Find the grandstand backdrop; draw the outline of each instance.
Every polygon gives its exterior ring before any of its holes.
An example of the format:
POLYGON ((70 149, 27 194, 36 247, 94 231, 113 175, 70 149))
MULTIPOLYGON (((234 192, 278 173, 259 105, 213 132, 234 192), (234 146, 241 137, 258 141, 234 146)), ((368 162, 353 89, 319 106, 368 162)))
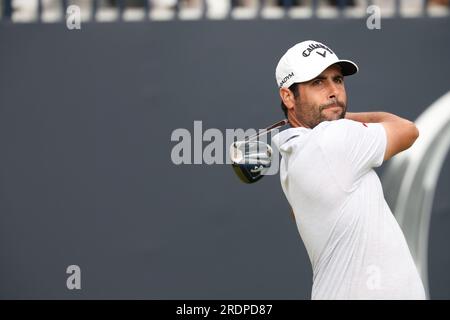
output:
MULTIPOLYGON (((201 120, 204 131, 210 128, 262 128, 282 118, 274 72, 277 61, 288 47, 302 40, 313 39, 327 43, 340 57, 352 59, 359 64, 360 72, 346 80, 350 111, 389 111, 414 121, 429 105, 450 90, 450 20, 446 14, 435 18, 423 13, 415 17, 389 16, 381 19, 381 29, 369 30, 366 25, 366 17, 294 18, 287 16, 288 8, 282 7, 284 16, 269 19, 259 16, 242 19, 228 15, 220 19, 210 19, 206 15, 187 21, 177 18, 134 21, 109 21, 83 20, 80 30, 68 30, 64 19, 46 23, 39 17, 20 22, 14 21, 13 4, 3 1, 0 31, 0 299, 91 299, 95 298, 130 299, 306 299, 310 297, 312 278, 311 266, 282 191, 278 176, 268 176, 255 185, 242 185, 228 165, 174 165, 171 160, 171 133, 179 127, 194 132, 194 121, 201 120), (77 264, 81 269, 81 290, 68 290, 66 267, 77 264)), ((450 298, 450 232, 450 161, 447 157, 440 176, 432 213, 429 254, 430 298, 450 298)))

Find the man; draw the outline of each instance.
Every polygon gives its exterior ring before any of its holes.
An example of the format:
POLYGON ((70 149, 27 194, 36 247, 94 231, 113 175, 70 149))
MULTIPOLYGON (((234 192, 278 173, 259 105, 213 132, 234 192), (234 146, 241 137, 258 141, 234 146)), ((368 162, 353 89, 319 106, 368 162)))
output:
POLYGON ((348 113, 344 77, 356 73, 359 69, 353 62, 339 59, 329 47, 316 41, 304 41, 290 48, 279 61, 276 70, 276 78, 283 109, 292 127, 274 136, 273 141, 282 156, 280 167, 280 177, 283 190, 293 210, 298 229, 312 264, 313 272, 312 299, 425 299, 424 289, 403 234, 384 198, 381 183, 373 168, 411 146, 419 135, 414 123, 389 113, 383 112, 348 113))

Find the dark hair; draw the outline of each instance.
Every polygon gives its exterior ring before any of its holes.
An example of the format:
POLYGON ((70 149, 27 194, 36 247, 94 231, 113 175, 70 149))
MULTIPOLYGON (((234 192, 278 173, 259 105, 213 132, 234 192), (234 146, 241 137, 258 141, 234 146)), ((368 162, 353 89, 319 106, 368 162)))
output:
MULTIPOLYGON (((300 94, 298 88, 299 83, 293 83, 288 89, 292 92, 293 92, 295 98, 298 98, 300 94)), ((281 106, 282 110, 284 113, 286 118, 288 118, 288 109, 285 105, 282 99, 281 101, 281 106)))

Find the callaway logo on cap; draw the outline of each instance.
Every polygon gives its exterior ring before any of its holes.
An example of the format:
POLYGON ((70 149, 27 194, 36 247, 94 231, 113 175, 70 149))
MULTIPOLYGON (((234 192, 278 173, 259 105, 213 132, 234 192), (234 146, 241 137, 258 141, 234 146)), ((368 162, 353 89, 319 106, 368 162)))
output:
POLYGON ((332 50, 327 46, 319 42, 311 40, 307 40, 299 43, 289 49, 281 58, 276 68, 276 80, 279 87, 288 87, 297 82, 305 82, 315 78, 316 77, 327 68, 333 64, 338 63, 342 68, 343 77, 344 76, 352 75, 358 71, 358 67, 354 62, 347 60, 340 60, 332 50))

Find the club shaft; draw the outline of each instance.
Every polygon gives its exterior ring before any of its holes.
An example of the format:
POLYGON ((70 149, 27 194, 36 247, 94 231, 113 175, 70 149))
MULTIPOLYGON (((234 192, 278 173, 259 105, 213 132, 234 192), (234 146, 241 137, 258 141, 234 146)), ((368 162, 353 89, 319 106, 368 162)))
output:
POLYGON ((258 133, 249 137, 246 139, 247 141, 264 135, 275 129, 285 125, 289 122, 288 121, 287 119, 284 119, 262 130, 258 133))

